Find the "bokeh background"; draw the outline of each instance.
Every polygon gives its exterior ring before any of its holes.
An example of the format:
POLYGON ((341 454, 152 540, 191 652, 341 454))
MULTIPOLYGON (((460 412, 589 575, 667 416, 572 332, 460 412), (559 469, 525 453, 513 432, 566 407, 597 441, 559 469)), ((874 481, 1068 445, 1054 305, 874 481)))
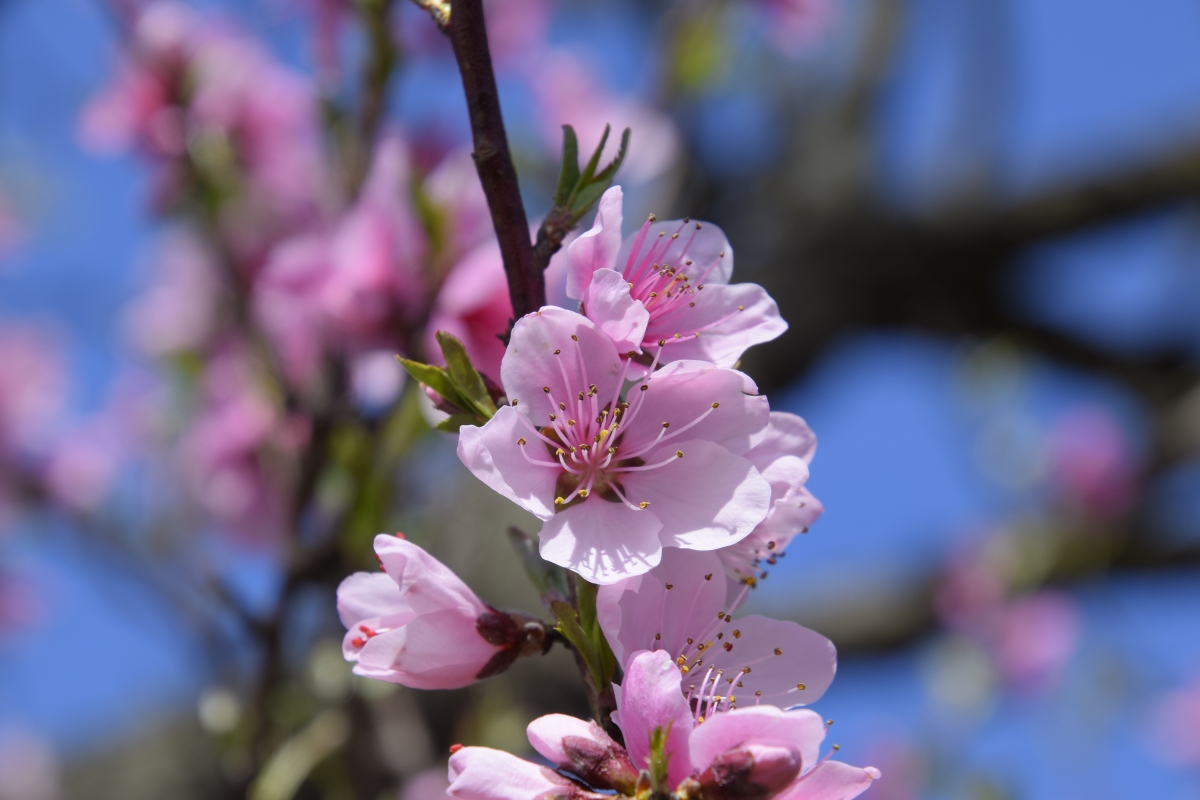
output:
MULTIPOLYGON (((593 147, 605 122, 633 128, 632 151, 620 175, 628 219, 690 215, 722 225, 736 250, 736 278, 766 285, 792 327, 780 340, 750 351, 743 364, 778 408, 804 415, 821 440, 809 485, 828 510, 753 593, 752 607, 817 628, 839 645, 840 676, 819 704, 847 761, 883 769, 871 800, 1186 800, 1200 796, 1200 160, 1200 7, 1189 0, 492 0, 487 4, 509 131, 531 214, 548 209, 564 121, 593 147)), ((247 302, 297 371, 315 318, 278 262, 280 249, 362 210, 350 199, 385 145, 399 143, 413 229, 384 227, 392 265, 411 257, 444 277, 467 257, 446 242, 445 218, 463 235, 472 208, 461 186, 438 193, 469 135, 455 63, 427 16, 409 2, 287 0, 193 3, 156 28, 144 19, 161 5, 99 0, 0 0, 0 709, 0 799, 241 797, 252 779, 252 797, 432 798, 451 741, 524 750, 523 725, 538 712, 585 709, 569 659, 560 651, 461 692, 421 693, 350 677, 331 592, 350 568, 367 568, 363 533, 399 529, 446 560, 492 603, 541 612, 503 529, 531 522, 465 473, 450 435, 429 431, 415 390, 391 366, 390 351, 422 356, 431 307, 446 312, 446 293, 409 292, 404 336, 358 338, 266 411, 240 406, 258 362, 237 356, 247 302), (149 112, 198 99, 161 98, 141 80, 179 66, 154 57, 156 41, 197 36, 215 40, 207 115, 199 121, 149 112), (325 396, 345 395, 353 408, 327 437, 305 516, 278 512, 275 490, 290 481, 325 396), (239 207, 211 177, 257 172, 259 196, 239 207), (296 539, 330 557, 296 580, 296 539), (389 44, 388 80, 371 83, 380 35, 389 44), (240 272, 232 278, 214 266, 222 247, 240 272), (363 108, 373 91, 385 101, 373 122, 363 108)), ((384 289, 366 279, 349 305, 384 289)))

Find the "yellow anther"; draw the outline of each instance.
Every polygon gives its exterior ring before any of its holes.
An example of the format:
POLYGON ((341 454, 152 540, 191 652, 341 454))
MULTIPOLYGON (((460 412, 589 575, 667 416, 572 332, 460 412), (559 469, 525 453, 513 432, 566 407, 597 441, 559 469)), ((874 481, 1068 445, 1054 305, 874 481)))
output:
POLYGON ((740 629, 738 629, 733 631, 733 635, 735 639, 736 639, 740 638, 741 634, 741 633, 740 629))
POLYGON ((719 407, 719 402, 715 402, 710 406, 714 409, 720 408, 719 407))
POLYGON ((782 655, 782 650, 779 648, 775 648, 774 651, 775 655, 779 656, 782 655))
POLYGON ((565 499, 560 496, 555 498, 555 505, 562 505, 565 503, 565 499))
POLYGON ((517 440, 517 444, 522 446, 526 444, 526 439, 523 437, 517 440))
POLYGON ((650 503, 646 501, 643 501, 638 504, 640 509, 644 509, 648 507, 649 507, 650 503))
POLYGON ((581 489, 579 492, 579 496, 582 498, 587 498, 589 494, 589 490, 587 489, 581 489))
MULTIPOLYGON (((676 453, 677 458, 683 458, 684 454, 682 450, 677 450, 676 453)), ((522 442, 523 444, 523 439, 522 442)))
POLYGON ((801 683, 797 684, 797 689, 803 692, 806 688, 805 684, 801 683))

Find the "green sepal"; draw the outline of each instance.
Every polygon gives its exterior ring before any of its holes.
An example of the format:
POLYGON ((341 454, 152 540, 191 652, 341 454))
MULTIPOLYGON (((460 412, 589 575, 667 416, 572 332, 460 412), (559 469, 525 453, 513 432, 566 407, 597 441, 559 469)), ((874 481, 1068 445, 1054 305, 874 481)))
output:
POLYGON ((441 367, 421 363, 397 356, 398 360, 408 373, 419 382, 428 386, 449 402, 460 407, 464 407, 464 400, 455 387, 447 370, 441 367))
POLYGON ((579 184, 580 172, 578 164, 578 139, 573 127, 569 125, 563 125, 563 154, 560 175, 554 198, 554 205, 560 207, 566 207, 571 194, 579 184))
POLYGON ((473 411, 483 417, 485 421, 495 415, 497 409, 482 378, 472 363, 461 340, 444 331, 437 331, 436 336, 447 365, 446 370, 453 384, 467 404, 456 404, 468 411, 473 411))
POLYGON ((479 420, 475 414, 463 413, 461 414, 453 414, 435 424, 434 429, 443 432, 457 433, 463 425, 475 425, 479 420))
POLYGON ((570 596, 570 587, 567 572, 563 568, 544 560, 540 555, 537 539, 515 526, 510 526, 507 530, 508 535, 521 560, 527 575, 547 607, 552 609, 554 602, 566 602, 570 596))
POLYGON ((610 685, 615 675, 616 659, 599 625, 596 608, 597 587, 577 577, 574 581, 576 593, 576 607, 564 601, 551 602, 551 608, 560 622, 556 628, 577 650, 585 663, 595 686, 601 691, 610 685))

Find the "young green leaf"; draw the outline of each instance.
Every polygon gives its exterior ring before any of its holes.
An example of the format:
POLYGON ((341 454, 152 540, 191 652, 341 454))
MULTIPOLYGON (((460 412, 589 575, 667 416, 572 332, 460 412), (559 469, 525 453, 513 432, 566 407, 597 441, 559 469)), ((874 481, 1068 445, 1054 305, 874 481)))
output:
POLYGON ((572 126, 563 124, 563 153, 559 179, 554 198, 554 206, 559 207, 565 207, 572 193, 577 186, 580 178, 580 171, 578 163, 578 139, 572 126))
POLYGON ((446 369, 437 366, 425 364, 397 356, 398 360, 409 374, 418 381, 434 390, 449 402, 460 407, 465 407, 465 402, 446 369))
POLYGON ((436 336, 447 365, 446 370, 455 387, 468 404, 460 406, 469 411, 474 411, 487 420, 496 414, 496 407, 482 378, 471 362, 462 342, 452 335, 444 331, 437 331, 436 336))

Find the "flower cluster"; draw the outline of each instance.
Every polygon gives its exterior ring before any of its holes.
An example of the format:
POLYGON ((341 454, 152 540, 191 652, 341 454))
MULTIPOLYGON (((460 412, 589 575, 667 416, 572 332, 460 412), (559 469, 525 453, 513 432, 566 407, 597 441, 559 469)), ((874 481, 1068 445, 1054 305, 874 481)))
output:
MULTIPOLYGON (((594 226, 567 247, 567 293, 579 302, 579 312, 547 306, 516 321, 499 369, 506 402, 484 424, 461 427, 457 452, 464 465, 488 486, 540 519, 540 556, 588 582, 598 632, 587 642, 566 602, 553 603, 561 635, 579 649, 611 653, 614 668, 594 667, 593 683, 620 672, 616 708, 591 722, 553 714, 529 725, 529 741, 553 769, 483 747, 456 747, 450 762, 450 795, 466 800, 600 797, 603 793, 684 798, 854 798, 880 774, 820 757, 826 725, 814 712, 797 708, 819 699, 835 677, 837 651, 828 639, 793 622, 734 613, 795 536, 806 531, 824 508, 805 486, 817 441, 802 418, 772 410, 751 379, 735 367, 745 350, 786 330, 774 301, 756 284, 730 284, 734 252, 718 227, 702 222, 649 220, 623 242, 621 188, 613 186, 600 201, 594 226)), ((506 669, 515 659, 549 647, 545 626, 521 614, 500 612, 483 603, 448 569, 406 540, 381 535, 375 545, 384 575, 360 573, 342 583, 338 606, 347 629, 344 651, 358 673, 419 688, 454 688, 506 669)), ((583 610, 583 591, 571 601, 583 610)))

